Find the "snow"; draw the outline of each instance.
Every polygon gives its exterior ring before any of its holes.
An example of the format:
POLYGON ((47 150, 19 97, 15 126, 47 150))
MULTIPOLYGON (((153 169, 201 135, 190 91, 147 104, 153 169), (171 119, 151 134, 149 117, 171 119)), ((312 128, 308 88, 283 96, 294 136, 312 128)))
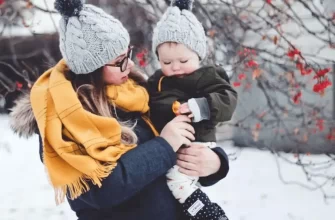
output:
MULTIPOLYGON (((57 13, 46 13, 39 10, 31 10, 23 10, 23 15, 27 24, 30 28, 18 27, 14 27, 6 28, 2 36, 8 36, 6 37, 17 36, 29 36, 33 33, 38 34, 48 33, 52 33, 57 32, 58 22, 61 16, 57 13)), ((55 11, 54 6, 54 1, 36 0, 30 0, 33 4, 43 9, 51 11, 55 11)), ((26 8, 26 1, 18 1, 16 5, 19 8, 26 8)))
POLYGON ((58 207, 55 204, 53 191, 47 180, 46 175, 38 154, 38 140, 37 136, 29 139, 19 138, 11 132, 7 123, 9 119, 5 116, 0 116, 0 174, 1 178, 0 197, 0 220, 7 220, 25 219, 30 220, 71 220, 75 219, 75 215, 70 209, 67 202, 58 207))
MULTIPOLYGON (((231 220, 330 220, 334 219, 334 210, 335 200, 329 200, 326 204, 320 191, 311 191, 296 185, 284 185, 279 178, 275 157, 267 151, 261 151, 253 149, 241 149, 228 144, 222 144, 227 152, 231 154, 236 154, 237 159, 230 162, 231 169, 228 176, 213 187, 204 188, 211 198, 222 206, 231 220)), ((67 202, 57 207, 54 202, 53 191, 47 180, 44 169, 40 161, 38 153, 38 138, 21 139, 11 132, 8 126, 8 117, 0 114, 0 174, 1 178, 0 197, 0 220, 28 219, 26 220, 72 220, 76 218, 74 213, 70 209, 67 202)), ((287 181, 300 181, 305 183, 304 176, 299 169, 279 160, 283 178, 287 181)), ((309 156, 309 160, 325 160, 324 156, 309 156)), ((335 192, 334 186, 330 186, 326 192, 335 192)), ((294 155, 286 154, 289 159, 294 159, 294 155)), ((334 167, 331 171, 335 172, 334 167)))
MULTIPOLYGON (((286 185, 281 182, 279 178, 275 157, 270 152, 251 149, 238 149, 234 147, 225 147, 226 152, 238 152, 237 160, 230 162, 231 166, 230 172, 226 178, 214 186, 206 189, 210 197, 222 206, 231 220, 265 220, 269 219, 274 220, 329 220, 334 219, 334 211, 332 207, 335 205, 335 200, 328 200, 328 204, 326 204, 320 191, 311 191, 296 185, 286 185)), ((280 165, 283 177, 287 181, 298 181, 306 184, 305 178, 300 169, 296 168, 281 161, 280 165)), ((320 160, 322 156, 310 156, 312 160, 320 160)), ((332 190, 334 196, 335 186, 326 188, 329 192, 332 190)), ((286 155, 294 159, 293 155, 286 154, 286 155)))

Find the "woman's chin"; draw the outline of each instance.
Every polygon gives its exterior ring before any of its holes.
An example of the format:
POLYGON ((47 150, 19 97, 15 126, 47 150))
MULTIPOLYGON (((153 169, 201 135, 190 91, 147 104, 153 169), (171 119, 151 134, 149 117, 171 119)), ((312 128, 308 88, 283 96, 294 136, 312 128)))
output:
POLYGON ((128 79, 129 78, 128 75, 121 78, 122 83, 123 82, 126 82, 128 79))
POLYGON ((113 80, 107 81, 106 84, 109 85, 120 85, 126 82, 127 82, 128 78, 129 79, 128 75, 126 76, 125 76, 116 80, 115 79, 113 80))

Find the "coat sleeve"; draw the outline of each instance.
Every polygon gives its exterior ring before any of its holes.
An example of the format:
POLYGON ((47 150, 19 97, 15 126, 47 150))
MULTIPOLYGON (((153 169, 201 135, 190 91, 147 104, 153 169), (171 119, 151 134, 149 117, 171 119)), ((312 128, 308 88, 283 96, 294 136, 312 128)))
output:
POLYGON ((214 124, 221 122, 229 121, 232 117, 233 113, 235 110, 237 102, 237 93, 232 87, 229 82, 228 76, 222 68, 219 69, 217 68, 216 72, 209 77, 205 72, 199 79, 196 87, 198 91, 202 91, 204 93, 209 105, 210 111, 210 121, 214 124))
POLYGON ((218 156, 219 156, 221 164, 219 171, 216 173, 206 177, 201 177, 200 176, 199 181, 202 186, 211 186, 215 184, 226 177, 229 171, 229 161, 228 157, 226 153, 223 149, 222 147, 216 147, 212 149, 218 156))
MULTIPOLYGON (((111 174, 103 180, 101 188, 91 183, 89 184, 90 190, 77 198, 78 199, 83 201, 93 207, 99 209, 118 205, 135 195, 138 192, 157 178, 166 174, 167 170, 176 164, 176 154, 166 140, 160 137, 156 137, 151 140, 139 145, 122 156, 119 160, 117 165, 111 174)), ((43 153, 41 149, 42 144, 40 141, 40 153, 41 159, 43 153)))
POLYGON ((157 137, 153 139, 137 146, 137 147, 123 155, 118 162, 118 164, 111 174, 103 180, 101 188, 100 187, 90 184, 91 189, 87 192, 81 195, 78 199, 82 200, 96 208, 104 208, 118 205, 135 195, 138 192, 157 178, 165 174, 176 162, 176 155, 171 146, 161 137, 157 137))

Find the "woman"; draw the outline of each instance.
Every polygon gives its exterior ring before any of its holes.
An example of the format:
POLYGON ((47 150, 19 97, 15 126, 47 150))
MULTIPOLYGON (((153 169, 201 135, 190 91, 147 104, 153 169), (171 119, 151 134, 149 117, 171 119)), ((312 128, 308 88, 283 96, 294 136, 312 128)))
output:
MULTIPOLYGON (((63 15, 60 24, 60 48, 64 59, 43 74, 35 83, 30 93, 31 105, 35 120, 30 121, 32 126, 26 130, 26 122, 23 126, 26 132, 31 133, 33 126, 37 123, 40 138, 41 154, 51 182, 55 190, 57 202, 61 202, 65 194, 71 207, 80 220, 95 219, 166 219, 170 220, 179 219, 180 210, 176 201, 167 187, 165 172, 177 163, 183 168, 185 173, 196 173, 203 178, 199 181, 204 185, 212 185, 228 173, 228 160, 220 147, 212 150, 191 144, 194 139, 194 130, 186 116, 177 117, 167 124, 158 136, 148 117, 148 95, 145 89, 134 81, 140 79, 138 75, 130 72, 134 65, 130 58, 132 49, 129 45, 129 34, 118 20, 92 5, 84 4, 80 1, 57 0, 54 7, 63 15), (180 150, 177 157, 176 153, 183 144, 192 146, 187 149, 180 150), (192 169, 187 169, 191 163, 195 164, 192 169)), ((22 134, 22 126, 18 125, 22 116, 22 106, 27 105, 22 99, 12 113, 14 130, 22 134)))

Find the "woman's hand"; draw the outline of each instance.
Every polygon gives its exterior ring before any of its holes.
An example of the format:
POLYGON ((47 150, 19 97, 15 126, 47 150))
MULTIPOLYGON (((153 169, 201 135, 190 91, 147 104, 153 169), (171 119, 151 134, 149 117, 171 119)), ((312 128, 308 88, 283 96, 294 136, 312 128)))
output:
POLYGON ((209 148, 198 143, 191 143, 189 148, 183 148, 178 150, 177 155, 177 164, 181 167, 179 170, 180 172, 190 176, 194 176, 205 177, 218 172, 221 166, 221 162, 219 156, 213 151, 209 148))
POLYGON ((195 131, 194 129, 189 123, 192 121, 187 116, 183 115, 178 115, 180 116, 177 116, 172 120, 168 123, 167 123, 161 132, 160 137, 164 138, 172 147, 175 152, 183 145, 189 145, 193 139, 194 141, 195 139, 194 135, 195 131))

